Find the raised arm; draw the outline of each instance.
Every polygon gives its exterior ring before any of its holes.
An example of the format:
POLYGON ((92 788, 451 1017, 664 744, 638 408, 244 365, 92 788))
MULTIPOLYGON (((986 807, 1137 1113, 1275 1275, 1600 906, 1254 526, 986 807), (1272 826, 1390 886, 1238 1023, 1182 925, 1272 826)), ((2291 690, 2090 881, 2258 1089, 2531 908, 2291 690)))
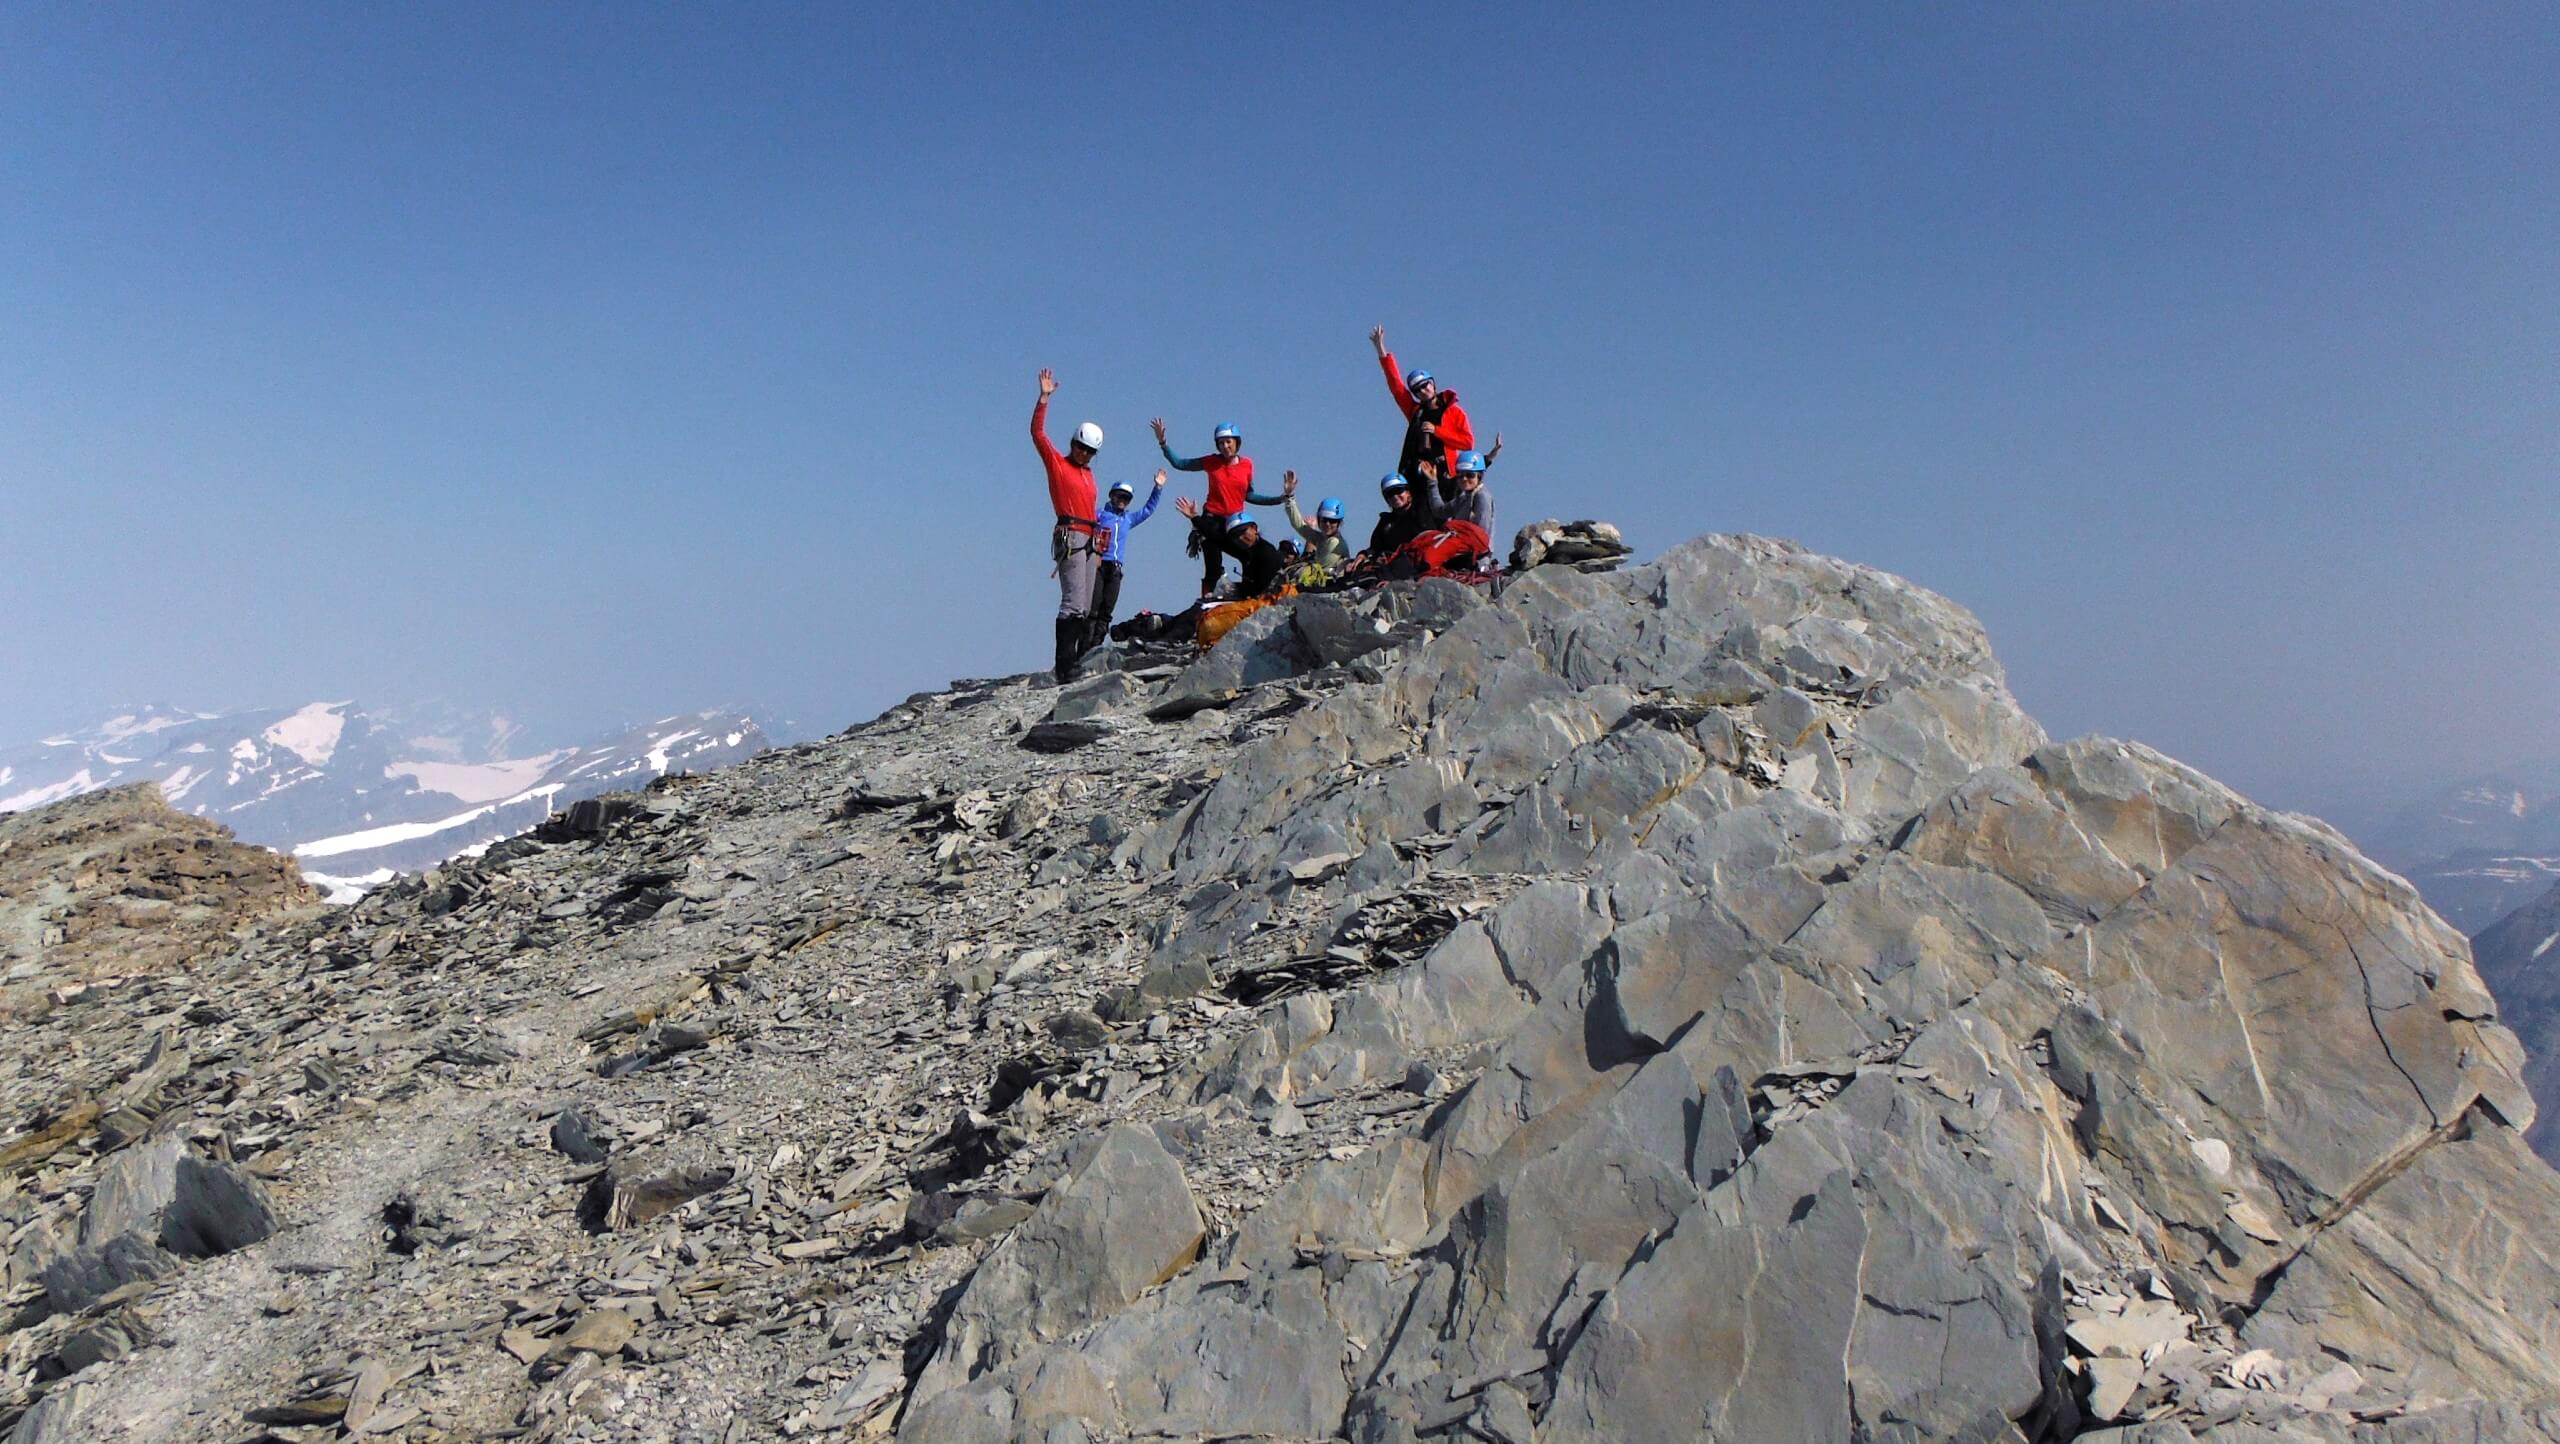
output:
POLYGON ((1057 388, 1052 371, 1044 367, 1039 376, 1039 396, 1032 414, 1030 430, 1036 449, 1045 462, 1053 462, 1059 459, 1059 454, 1045 433, 1046 410, 1050 397, 1057 388))
POLYGON ((1288 522, 1300 536, 1311 543, 1321 543, 1323 536, 1321 529, 1307 520, 1296 500, 1297 480, 1293 470, 1284 473, 1284 485, 1281 499, 1288 522))
POLYGON ((1208 456, 1186 459, 1178 457, 1170 450, 1165 423, 1161 417, 1151 420, 1151 426, 1158 441, 1160 452, 1168 463, 1176 469, 1188 472, 1202 472, 1212 458, 1208 456))
POLYGON ((1418 409, 1418 404, 1405 384, 1392 352, 1382 352, 1378 358, 1391 395, 1405 417, 1409 420, 1414 417, 1418 409))
POLYGON ((1132 529, 1149 519, 1160 501, 1167 481, 1166 473, 1160 469, 1154 476, 1152 488, 1144 503, 1131 515, 1128 526, 1132 529))

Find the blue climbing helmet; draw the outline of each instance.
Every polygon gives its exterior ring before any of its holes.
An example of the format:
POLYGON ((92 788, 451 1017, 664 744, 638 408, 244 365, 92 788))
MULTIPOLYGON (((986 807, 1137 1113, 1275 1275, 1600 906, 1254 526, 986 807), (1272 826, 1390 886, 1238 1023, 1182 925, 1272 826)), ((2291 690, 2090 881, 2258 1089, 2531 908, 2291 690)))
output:
POLYGON ((1460 453, 1456 459, 1454 470, 1460 474, 1471 473, 1482 474, 1486 469, 1486 462, 1482 453, 1474 450, 1465 450, 1460 453))
POLYGON ((1134 500, 1135 490, 1133 484, 1124 480, 1113 484, 1109 490, 1109 497, 1115 500, 1134 500))
POLYGON ((1411 491, 1411 483, 1400 474, 1391 473, 1381 478, 1380 489, 1382 495, 1391 495, 1399 491, 1411 491))
POLYGON ((1213 432, 1213 442, 1229 439, 1234 439, 1241 442, 1241 431, 1232 423, 1220 423, 1213 432))
POLYGON ((1435 378, 1429 371, 1417 368, 1406 373, 1404 380, 1405 387, 1409 391, 1416 389, 1426 382, 1433 382, 1435 378))
POLYGON ((1228 530, 1232 533, 1248 527, 1259 525, 1249 513, 1239 512, 1229 519, 1228 530))
POLYGON ((1345 514, 1344 504, 1339 498, 1327 497, 1320 504, 1317 510, 1318 521, 1342 521, 1345 514))

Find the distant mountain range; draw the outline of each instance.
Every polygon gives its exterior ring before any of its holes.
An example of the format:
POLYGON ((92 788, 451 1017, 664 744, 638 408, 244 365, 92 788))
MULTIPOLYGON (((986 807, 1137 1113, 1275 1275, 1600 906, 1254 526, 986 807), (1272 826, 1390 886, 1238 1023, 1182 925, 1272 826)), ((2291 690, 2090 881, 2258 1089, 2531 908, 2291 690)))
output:
POLYGON ((2465 933, 2476 933, 2536 899, 2560 881, 2560 768, 2548 774, 2485 775, 2449 785, 2348 830, 2365 851, 2411 880, 2433 908, 2465 933))
POLYGON ((218 821, 247 841, 293 853, 313 880, 341 899, 397 873, 422 868, 532 826, 568 802, 610 790, 636 788, 667 772, 702 771, 744 758, 771 745, 763 727, 744 709, 719 709, 658 719, 585 744, 536 751, 523 748, 520 729, 495 714, 424 710, 371 712, 353 703, 325 701, 278 709, 213 714, 162 706, 134 708, 87 729, 0 750, 0 812, 21 810, 100 788, 154 780, 173 807, 218 821))

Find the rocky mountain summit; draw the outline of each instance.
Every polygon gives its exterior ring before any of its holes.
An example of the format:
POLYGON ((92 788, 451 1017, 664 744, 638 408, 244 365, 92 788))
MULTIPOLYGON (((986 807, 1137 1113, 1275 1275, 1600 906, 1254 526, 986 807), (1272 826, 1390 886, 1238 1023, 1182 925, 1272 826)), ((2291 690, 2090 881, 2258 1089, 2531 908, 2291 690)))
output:
POLYGON ((826 740, 578 805, 528 835, 161 975, 90 989, 12 1028, 0 1080, 10 1118, 8 1379, 26 1441, 339 1438, 1538 1441, 2560 1441, 2560 1177, 2527 1150, 2524 1063, 2455 931, 2321 824, 2268 812, 2138 744, 2051 740, 2016 706, 1972 617, 1899 579, 1759 538, 1708 537, 1622 571, 1543 565, 1490 591, 1443 580, 1265 610, 1198 661, 1107 649, 1083 682, 963 681, 826 740), (114 1097, 138 1129, 62 1128, 81 1097, 114 1097))

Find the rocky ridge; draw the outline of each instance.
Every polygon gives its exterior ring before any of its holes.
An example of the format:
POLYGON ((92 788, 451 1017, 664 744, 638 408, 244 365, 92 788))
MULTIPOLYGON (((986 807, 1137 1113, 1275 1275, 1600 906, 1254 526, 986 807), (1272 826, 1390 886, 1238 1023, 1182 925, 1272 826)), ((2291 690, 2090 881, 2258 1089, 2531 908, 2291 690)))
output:
POLYGON ((156 786, 148 783, 89 794, 33 814, 0 814, 0 1015, 21 1016, 94 984, 167 970, 226 943, 234 931, 253 921, 320 901, 291 861, 266 849, 238 844, 226 827, 169 808, 156 786))
POLYGON ((533 834, 171 973, 89 990, 13 1030, 0 1096, 21 1120, 114 1092, 142 1126, 21 1160, 5 1197, 17 1439, 330 1438, 1481 1439, 2445 1441, 2560 1437, 2560 1276, 2541 1242, 2560 1218, 2560 1178, 2521 1145, 2534 1105, 2461 938, 2325 827, 2269 812, 2133 743, 2049 740, 2015 705, 1971 616, 1895 578, 1756 538, 1711 537, 1614 573, 1541 566, 1491 594, 1445 581, 1263 612, 1197 663, 1114 652, 1067 690, 1006 678, 921 695, 834 739, 577 806, 533 834))

